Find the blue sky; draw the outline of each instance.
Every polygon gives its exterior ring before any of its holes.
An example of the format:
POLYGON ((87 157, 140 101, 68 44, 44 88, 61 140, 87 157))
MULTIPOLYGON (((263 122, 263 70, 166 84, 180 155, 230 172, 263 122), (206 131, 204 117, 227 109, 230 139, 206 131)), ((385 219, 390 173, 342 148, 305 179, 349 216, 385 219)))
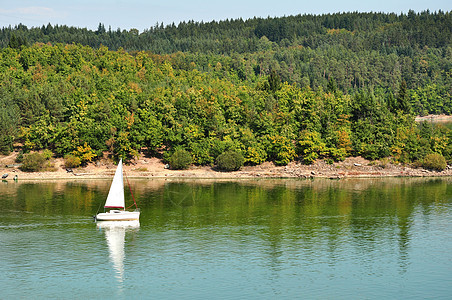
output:
POLYGON ((406 13, 410 8, 418 13, 427 9, 433 12, 439 10, 452 11, 452 0, 432 0, 428 1, 410 0, 383 0, 375 1, 353 0, 308 0, 221 0, 168 0, 164 1, 148 0, 7 0, 0 0, 0 28, 21 23, 30 27, 51 24, 67 25, 92 29, 97 29, 98 23, 103 23, 108 30, 109 25, 114 31, 118 28, 127 29, 135 28, 141 31, 159 23, 168 24, 191 20, 208 22, 214 20, 220 20, 241 18, 246 19, 254 17, 281 16, 304 14, 318 14, 355 11, 364 12, 385 12, 406 13))

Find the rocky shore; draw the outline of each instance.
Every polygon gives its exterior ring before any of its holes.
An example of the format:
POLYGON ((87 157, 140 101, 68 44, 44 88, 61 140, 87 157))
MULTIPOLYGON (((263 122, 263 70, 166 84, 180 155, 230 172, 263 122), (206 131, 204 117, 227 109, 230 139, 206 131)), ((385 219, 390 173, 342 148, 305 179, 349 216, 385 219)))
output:
MULTIPOLYGON (((245 166, 235 172, 220 172, 209 166, 193 166, 186 170, 171 170, 160 160, 156 158, 140 158, 123 167, 128 178, 204 178, 210 179, 221 178, 319 178, 339 179, 348 178, 403 177, 429 177, 452 176, 452 167, 440 172, 391 163, 387 160, 379 161, 369 161, 361 157, 353 157, 341 162, 328 164, 322 159, 311 165, 305 165, 293 162, 286 166, 276 166, 272 163, 267 162, 258 166, 245 166)), ((21 180, 52 179, 108 178, 113 176, 116 167, 110 160, 102 160, 85 167, 67 170, 62 159, 53 159, 54 170, 43 172, 22 172, 14 161, 14 155, 0 157, 0 175, 9 174, 6 180, 11 180, 16 174, 21 180)))

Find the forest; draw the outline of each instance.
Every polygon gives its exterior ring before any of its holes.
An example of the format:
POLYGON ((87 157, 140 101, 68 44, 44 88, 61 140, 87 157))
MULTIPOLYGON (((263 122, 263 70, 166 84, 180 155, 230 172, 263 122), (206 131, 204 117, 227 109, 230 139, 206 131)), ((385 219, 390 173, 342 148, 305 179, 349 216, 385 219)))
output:
POLYGON ((5 154, 18 147, 24 153, 46 149, 61 157, 76 157, 83 163, 98 159, 106 153, 129 160, 139 155, 157 156, 167 160, 178 149, 189 151, 195 165, 213 165, 219 155, 229 150, 241 153, 246 164, 256 165, 269 160, 283 166, 296 159, 308 164, 320 158, 335 161, 359 155, 372 160, 390 157, 396 162, 407 163, 422 161, 428 154, 436 153, 451 162, 452 134, 449 129, 426 122, 418 124, 414 120, 415 115, 451 113, 452 19, 450 12, 411 12, 407 14, 349 13, 322 15, 303 15, 275 18, 225 21, 205 23, 190 22, 167 26, 157 25, 141 33, 136 30, 106 30, 102 23, 96 31, 59 25, 31 28, 21 25, 2 29, 0 33, 0 151, 5 154))

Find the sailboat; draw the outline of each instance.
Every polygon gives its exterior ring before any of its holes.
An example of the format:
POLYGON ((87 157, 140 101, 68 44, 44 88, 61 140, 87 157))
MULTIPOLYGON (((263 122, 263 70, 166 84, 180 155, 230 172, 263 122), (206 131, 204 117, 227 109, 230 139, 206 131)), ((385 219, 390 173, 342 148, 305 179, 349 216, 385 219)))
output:
POLYGON ((122 159, 120 159, 112 182, 106 202, 104 207, 106 211, 106 209, 111 209, 107 212, 99 213, 94 217, 98 221, 126 221, 139 220, 140 212, 135 202, 136 210, 134 211, 126 211, 125 208, 124 189, 123 174, 122 159))

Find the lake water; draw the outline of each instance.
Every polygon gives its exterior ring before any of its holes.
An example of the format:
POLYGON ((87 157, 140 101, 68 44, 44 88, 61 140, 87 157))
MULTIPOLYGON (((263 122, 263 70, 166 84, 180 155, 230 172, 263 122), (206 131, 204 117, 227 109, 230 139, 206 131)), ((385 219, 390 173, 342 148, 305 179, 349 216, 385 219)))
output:
POLYGON ((387 179, 303 180, 243 180, 239 181, 183 180, 131 180, 132 191, 141 209, 140 223, 127 226, 97 226, 92 217, 105 200, 110 184, 108 180, 54 181, 11 181, 0 183, 0 299, 427 299, 450 299, 452 295, 452 179, 387 179))

